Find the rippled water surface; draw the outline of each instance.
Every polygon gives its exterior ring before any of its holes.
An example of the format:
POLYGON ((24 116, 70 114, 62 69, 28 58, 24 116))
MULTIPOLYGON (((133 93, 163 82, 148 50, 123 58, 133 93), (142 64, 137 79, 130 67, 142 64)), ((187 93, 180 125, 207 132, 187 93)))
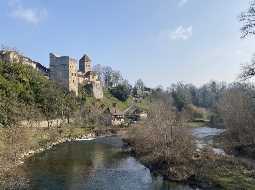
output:
POLYGON ((82 141, 62 144, 57 146, 52 150, 37 155, 29 160, 26 161, 24 168, 26 173, 30 179, 32 185, 32 189, 45 190, 192 190, 188 186, 171 183, 164 181, 159 177, 153 177, 148 169, 131 156, 121 153, 121 149, 122 141, 117 137, 107 137, 89 141, 82 141))
MULTIPOLYGON (((200 128, 196 128, 192 130, 193 137, 194 136, 197 140, 197 147, 201 149, 202 148, 209 145, 213 146, 213 137, 219 135, 225 131, 224 129, 220 129, 207 127, 202 127, 200 128)), ((223 149, 217 148, 212 147, 212 150, 217 154, 225 155, 225 153, 223 149)))
POLYGON ((202 128, 197 128, 193 129, 193 131, 192 132, 195 137, 200 138, 204 138, 208 137, 215 136, 219 135, 224 132, 224 129, 220 129, 207 127, 200 127, 202 128))

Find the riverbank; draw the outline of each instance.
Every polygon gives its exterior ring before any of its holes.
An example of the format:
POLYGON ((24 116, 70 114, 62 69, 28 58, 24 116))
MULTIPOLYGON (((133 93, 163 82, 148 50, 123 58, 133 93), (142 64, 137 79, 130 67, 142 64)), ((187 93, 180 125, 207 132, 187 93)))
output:
POLYGON ((12 129, 8 129, 2 128, 0 131, 1 136, 0 139, 0 185, 5 186, 8 190, 8 187, 20 187, 21 190, 26 184, 26 179, 22 179, 19 177, 19 173, 17 173, 16 168, 23 164, 25 160, 35 155, 51 149, 60 144, 67 142, 77 141, 84 140, 91 140, 97 137, 107 136, 115 134, 117 129, 116 130, 112 129, 94 129, 68 125, 64 125, 60 127, 48 128, 26 127, 17 127, 12 129))
MULTIPOLYGON (((28 182, 23 179, 14 171, 17 166, 23 163, 26 159, 44 151, 52 149, 57 145, 67 142, 76 141, 91 140, 97 137, 107 136, 111 136, 114 134, 118 134, 128 145, 123 151, 134 156, 145 166, 150 169, 152 173, 162 176, 165 180, 177 182, 181 184, 187 184, 195 188, 219 190, 241 190, 239 189, 251 190, 255 189, 255 174, 254 170, 243 163, 230 156, 215 155, 212 149, 204 149, 200 152, 194 152, 188 161, 177 164, 173 163, 169 165, 162 162, 148 159, 148 155, 143 155, 139 153, 132 142, 130 142, 130 130, 135 130, 136 128, 123 129, 123 130, 117 128, 111 129, 106 129, 94 130, 86 128, 63 126, 64 127, 44 130, 43 137, 45 139, 47 135, 51 135, 55 137, 44 141, 36 135, 43 129, 24 128, 18 133, 20 134, 25 133, 26 129, 30 131, 30 146, 36 142, 38 143, 37 149, 29 149, 25 152, 20 152, 16 155, 17 157, 16 162, 12 161, 9 163, 17 163, 5 173, 1 175, 1 180, 2 184, 9 185, 6 181, 11 179, 10 183, 15 183, 15 186, 25 187, 28 182), (58 135, 53 132, 58 131, 58 135), (14 173, 9 171, 11 170, 15 172, 14 173)), ((20 146, 17 141, 16 145, 20 146)), ((145 142, 139 142, 140 144, 145 142)))
MULTIPOLYGON (((191 157, 190 157, 180 164, 177 164, 164 159, 164 158, 159 159, 155 159, 155 158, 148 149, 141 152, 133 138, 129 136, 125 136, 124 140, 128 145, 128 150, 140 161, 154 173, 163 176, 167 180, 176 181, 180 183, 185 183, 190 185, 196 187, 203 189, 224 190, 241 190, 239 189, 251 190, 255 189, 255 173, 254 169, 249 167, 249 166, 235 158, 234 157, 221 155, 215 153, 212 148, 204 147, 202 150, 193 152, 191 157)), ((180 154, 177 151, 176 154, 180 154)))
MULTIPOLYGON (((250 159, 248 160, 253 160, 255 164, 255 143, 244 143, 238 142, 240 143, 235 142, 231 142, 231 139, 226 130, 225 132, 219 135, 220 136, 215 136, 213 140, 214 141, 214 145, 215 147, 223 149, 227 154, 232 155, 236 157, 250 159)), ((254 167, 255 169, 255 165, 254 163, 254 167)))

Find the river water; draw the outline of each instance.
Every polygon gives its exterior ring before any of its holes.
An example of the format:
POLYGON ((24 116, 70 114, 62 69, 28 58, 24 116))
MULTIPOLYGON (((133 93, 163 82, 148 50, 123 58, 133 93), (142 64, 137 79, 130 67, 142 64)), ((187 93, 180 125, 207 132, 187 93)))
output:
POLYGON ((225 155, 225 153, 223 149, 213 147, 213 139, 214 137, 219 135, 225 131, 224 129, 220 129, 207 127, 202 127, 198 128, 194 128, 192 131, 192 135, 195 137, 198 149, 201 149, 207 146, 210 146, 214 152, 216 154, 225 155))
POLYGON ((116 137, 106 137, 88 141, 82 141, 62 144, 57 146, 53 149, 34 156, 26 161, 23 167, 24 170, 31 183, 31 189, 38 190, 193 190, 189 186, 172 183, 165 181, 160 177, 154 177, 147 168, 130 155, 124 154, 121 150, 122 142, 120 138, 116 137))
MULTIPOLYGON (((52 149, 36 155, 25 162, 23 166, 26 176, 31 181, 31 189, 36 190, 194 190, 188 186, 165 181, 160 177, 156 177, 151 174, 149 170, 133 157, 127 154, 124 154, 121 150, 123 143, 119 137, 106 137, 88 141, 80 141, 62 144, 56 146, 52 149)), ((204 127, 202 128, 197 128, 192 130, 192 134, 197 140, 198 147, 201 147, 212 144, 212 137, 223 132, 223 130, 204 127)), ((222 150, 215 149, 216 153, 222 150)))

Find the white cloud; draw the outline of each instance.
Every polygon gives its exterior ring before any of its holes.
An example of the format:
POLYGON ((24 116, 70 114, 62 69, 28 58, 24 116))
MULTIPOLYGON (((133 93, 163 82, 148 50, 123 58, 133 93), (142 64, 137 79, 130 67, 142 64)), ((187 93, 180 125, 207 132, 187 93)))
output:
POLYGON ((47 13, 48 14, 46 9, 42 9, 25 7, 22 5, 21 1, 17 0, 10 0, 9 2, 10 14, 12 17, 26 22, 32 24, 37 24, 41 22, 41 21, 47 17, 47 13))
POLYGON ((188 1, 189 0, 179 0, 178 6, 181 7, 185 5, 188 1))
POLYGON ((182 26, 179 26, 175 31, 171 32, 170 32, 169 36, 171 40, 186 40, 190 38, 193 34, 193 28, 194 27, 190 26, 186 28, 182 26))

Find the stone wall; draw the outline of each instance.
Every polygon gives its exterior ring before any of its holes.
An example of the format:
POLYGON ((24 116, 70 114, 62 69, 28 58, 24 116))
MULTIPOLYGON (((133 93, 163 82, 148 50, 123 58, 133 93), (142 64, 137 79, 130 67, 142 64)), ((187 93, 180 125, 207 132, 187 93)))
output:
POLYGON ((77 96, 78 94, 78 84, 77 73, 76 60, 71 58, 68 56, 58 56, 54 54, 51 53, 50 56, 50 79, 56 82, 60 85, 66 88, 70 91, 73 91, 77 96))
POLYGON ((90 58, 85 54, 79 61, 79 71, 83 73, 91 72, 92 70, 92 62, 90 58))
POLYGON ((68 70, 69 76, 69 90, 75 92, 76 96, 78 96, 78 83, 77 68, 77 63, 75 59, 70 58, 69 61, 69 72, 68 70))
POLYGON ((103 97, 103 88, 101 82, 98 77, 98 75, 94 72, 92 70, 92 62, 88 55, 85 54, 79 61, 79 66, 78 79, 78 83, 82 85, 91 84, 92 84, 93 92, 93 96, 97 99, 102 99, 103 97))
POLYGON ((93 94, 96 99, 102 99, 103 97, 103 88, 100 81, 96 81, 92 83, 93 89, 93 94))

